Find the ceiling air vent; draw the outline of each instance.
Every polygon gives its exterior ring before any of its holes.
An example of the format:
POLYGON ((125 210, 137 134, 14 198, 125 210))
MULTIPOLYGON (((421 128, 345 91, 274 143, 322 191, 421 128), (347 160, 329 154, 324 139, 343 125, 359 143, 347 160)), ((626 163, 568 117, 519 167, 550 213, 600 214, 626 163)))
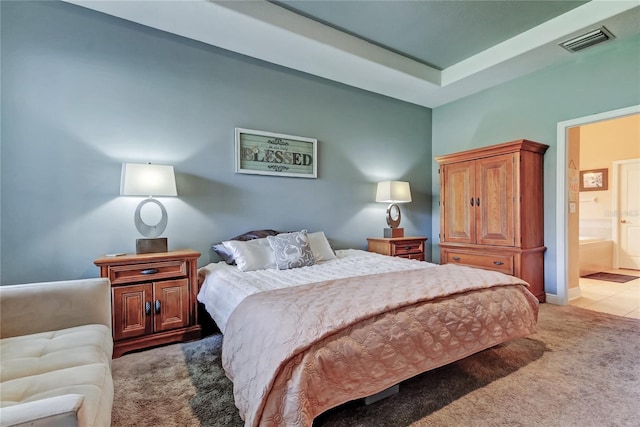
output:
POLYGON ((595 30, 593 30, 587 33, 561 43, 560 46, 573 53, 605 41, 615 38, 616 37, 603 26, 595 30))

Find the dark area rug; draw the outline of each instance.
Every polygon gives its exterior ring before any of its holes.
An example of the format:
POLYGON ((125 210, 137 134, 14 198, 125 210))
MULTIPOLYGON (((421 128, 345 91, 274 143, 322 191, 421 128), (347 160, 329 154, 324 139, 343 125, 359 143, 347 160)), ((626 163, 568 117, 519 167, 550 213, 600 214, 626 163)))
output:
POLYGON ((602 272, 598 272, 587 275, 580 277, 591 279, 606 281, 620 283, 624 283, 628 282, 632 280, 638 279, 638 276, 634 276, 628 275, 618 274, 602 272))
MULTIPOLYGON (((637 356, 640 352, 640 320, 620 317, 569 306, 541 304, 537 334, 497 346, 441 368, 422 374, 402 383, 398 394, 368 406, 359 401, 351 402, 329 411, 317 418, 314 427, 382 426, 639 426, 640 372, 637 356)), ((222 336, 218 334, 193 342, 166 346, 123 356, 112 363, 115 392, 112 426, 238 426, 244 426, 233 403, 232 383, 226 378, 220 362, 222 336)))

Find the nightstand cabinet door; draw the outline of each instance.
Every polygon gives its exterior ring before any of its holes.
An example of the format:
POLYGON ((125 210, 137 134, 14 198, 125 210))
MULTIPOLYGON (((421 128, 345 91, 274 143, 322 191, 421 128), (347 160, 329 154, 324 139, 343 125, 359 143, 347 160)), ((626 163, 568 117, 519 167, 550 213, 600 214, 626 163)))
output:
POLYGON ((184 327, 189 325, 188 284, 188 279, 181 279, 154 283, 154 301, 153 305, 154 317, 154 331, 159 332, 184 327))
POLYGON ((112 288, 113 304, 113 329, 114 341, 130 338, 139 337, 152 332, 152 325, 151 306, 153 299, 153 289, 151 284, 143 284, 124 287, 112 288))

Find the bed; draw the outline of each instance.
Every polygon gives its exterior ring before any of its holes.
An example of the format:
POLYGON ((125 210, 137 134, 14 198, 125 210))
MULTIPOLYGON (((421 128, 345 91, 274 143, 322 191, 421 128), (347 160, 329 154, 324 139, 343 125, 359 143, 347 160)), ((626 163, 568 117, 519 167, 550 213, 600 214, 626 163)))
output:
POLYGON ((442 366, 503 342, 535 333, 539 303, 521 279, 495 272, 448 264, 442 265, 386 256, 353 249, 332 251, 323 233, 302 232, 262 237, 246 242, 227 240, 228 257, 223 261, 209 264, 198 271, 201 284, 198 298, 223 333, 222 363, 228 377, 233 381, 235 402, 246 426, 311 426, 315 417, 326 410, 352 400, 380 393, 417 374, 442 366), (293 267, 280 264, 281 258, 299 263, 299 244, 305 247, 307 260, 293 267), (272 242, 279 237, 293 244, 279 247, 272 242))

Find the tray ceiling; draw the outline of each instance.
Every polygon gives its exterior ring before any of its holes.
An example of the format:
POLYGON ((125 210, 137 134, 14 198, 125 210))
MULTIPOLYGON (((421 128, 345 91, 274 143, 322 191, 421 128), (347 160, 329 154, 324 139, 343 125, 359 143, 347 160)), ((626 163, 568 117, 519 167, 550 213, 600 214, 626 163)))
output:
POLYGON ((640 34, 640 3, 636 1, 595 0, 589 1, 409 1, 399 0, 377 1, 225 1, 187 0, 159 1, 101 1, 65 0, 68 2, 255 58, 412 103, 433 108, 583 53, 571 53, 559 46, 561 42, 604 25, 616 38, 590 49, 605 49, 620 40, 640 34))

